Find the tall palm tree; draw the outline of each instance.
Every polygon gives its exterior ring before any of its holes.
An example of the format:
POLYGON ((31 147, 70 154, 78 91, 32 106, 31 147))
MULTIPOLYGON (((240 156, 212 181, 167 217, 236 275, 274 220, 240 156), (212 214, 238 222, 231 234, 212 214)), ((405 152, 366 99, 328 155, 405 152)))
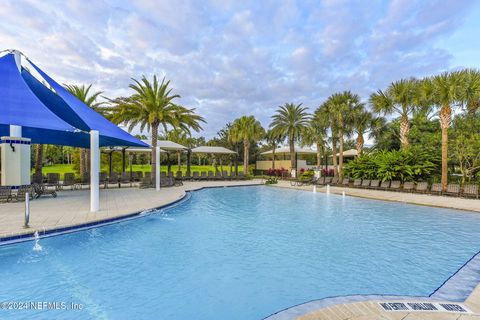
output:
POLYGON ((435 107, 438 111, 438 115, 442 133, 442 142, 441 151, 442 155, 441 176, 441 182, 443 190, 446 190, 448 179, 448 130, 451 124, 452 118, 452 109, 461 106, 462 90, 462 74, 459 72, 444 72, 444 73, 422 81, 422 96, 425 101, 435 107))
POLYGON ((332 148, 332 163, 335 177, 338 173, 337 151, 338 135, 338 124, 333 116, 333 113, 330 99, 328 99, 323 103, 315 110, 313 118, 323 124, 326 128, 330 130, 330 139, 326 139, 331 141, 332 148))
MULTIPOLYGON (((336 131, 339 145, 338 170, 338 175, 343 178, 343 156, 345 135, 350 135, 352 130, 353 110, 361 105, 360 96, 349 91, 346 91, 334 94, 329 97, 327 106, 329 115, 332 119, 333 127, 336 131)), ((332 157, 336 158, 335 153, 332 157)))
MULTIPOLYGON (((104 106, 105 102, 101 101, 100 102, 98 98, 103 94, 103 91, 90 92, 92 84, 87 86, 83 85, 70 85, 64 84, 65 89, 85 104, 97 112, 105 116, 105 110, 104 106)), ((80 176, 82 177, 89 172, 89 150, 84 148, 79 148, 79 162, 80 176)))
POLYGON ((302 135, 302 146, 308 146, 315 145, 317 150, 317 155, 316 153, 317 161, 317 167, 321 168, 321 162, 322 154, 324 154, 326 142, 328 128, 326 119, 318 114, 314 114, 310 122, 308 127, 306 127, 302 135))
POLYGON ((418 80, 412 78, 410 79, 403 79, 392 83, 385 91, 379 90, 371 95, 369 101, 373 108, 374 112, 381 113, 385 115, 388 115, 396 113, 400 116, 400 142, 402 148, 407 148, 409 144, 408 136, 410 128, 409 121, 410 116, 419 105, 419 94, 420 84, 418 80))
POLYGON ((180 129, 190 134, 190 128, 198 132, 201 128, 200 123, 206 121, 200 116, 194 113, 194 109, 189 109, 178 105, 173 102, 176 99, 181 97, 177 94, 173 94, 171 88, 169 88, 170 82, 163 79, 160 83, 155 75, 153 81, 149 81, 144 75, 140 80, 132 79, 133 83, 128 86, 135 92, 131 96, 124 98, 118 98, 112 101, 113 106, 112 111, 112 120, 117 123, 122 123, 128 126, 130 132, 137 124, 142 132, 146 128, 151 131, 152 159, 152 178, 155 178, 155 169, 157 161, 155 150, 157 144, 160 126, 166 135, 168 128, 180 129))
POLYGON ((375 136, 376 132, 378 132, 380 128, 384 127, 385 123, 385 119, 382 117, 377 117, 371 112, 367 110, 363 104, 360 104, 354 109, 352 114, 353 124, 353 131, 357 134, 356 141, 356 148, 358 156, 360 156, 363 154, 364 140, 364 135, 368 132, 370 133, 369 137, 375 136))
POLYGON ((254 116, 242 116, 234 121, 230 130, 231 138, 236 142, 243 142, 244 149, 243 170, 245 175, 249 174, 248 173, 249 153, 251 142, 256 142, 262 139, 265 135, 265 131, 258 120, 255 119, 254 116))
POLYGON ((462 84, 459 94, 459 99, 462 104, 466 110, 468 117, 474 117, 476 113, 480 108, 480 71, 475 69, 465 69, 458 73, 459 80, 462 84))
POLYGON ((286 138, 274 130, 270 129, 271 130, 268 130, 265 136, 265 140, 266 140, 268 144, 272 146, 272 169, 275 169, 276 151, 277 148, 285 139, 286 138))
POLYGON ((296 105, 292 103, 287 103, 284 105, 279 107, 276 112, 272 117, 272 121, 270 124, 270 128, 277 134, 287 137, 289 144, 291 163, 291 168, 296 171, 295 146, 295 142, 300 140, 302 133, 309 124, 310 117, 306 107, 302 107, 302 104, 296 105))

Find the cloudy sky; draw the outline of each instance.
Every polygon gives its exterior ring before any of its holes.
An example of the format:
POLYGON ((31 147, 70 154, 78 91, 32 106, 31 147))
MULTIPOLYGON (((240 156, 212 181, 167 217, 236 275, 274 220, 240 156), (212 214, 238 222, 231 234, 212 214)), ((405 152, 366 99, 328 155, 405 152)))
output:
POLYGON ((226 123, 242 115, 255 115, 266 127, 276 107, 287 102, 302 103, 313 110, 329 95, 340 90, 352 90, 366 99, 370 93, 399 78, 413 76, 419 77, 461 67, 480 67, 480 1, 458 0, 418 0, 372 1, 309 0, 301 1, 279 0, 246 1, 228 0, 178 0, 172 1, 150 0, 115 1, 109 0, 2 0, 0 8, 0 41, 2 49, 15 48, 20 50, 51 76, 62 83, 90 84, 110 97, 129 94, 128 85, 133 77, 159 75, 171 80, 174 90, 182 96, 178 103, 194 108, 209 121, 201 135, 211 137, 226 123))

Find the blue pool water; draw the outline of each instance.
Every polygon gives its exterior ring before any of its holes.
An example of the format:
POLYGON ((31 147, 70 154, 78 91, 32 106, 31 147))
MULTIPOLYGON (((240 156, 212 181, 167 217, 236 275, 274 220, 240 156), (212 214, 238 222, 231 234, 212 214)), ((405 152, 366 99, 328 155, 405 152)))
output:
POLYGON ((51 301, 82 304, 83 310, 27 311, 0 311, 0 319, 201 319, 260 319, 284 308, 310 300, 330 296, 359 294, 429 295, 480 249, 480 216, 476 214, 410 205, 264 187, 208 189, 193 193, 190 200, 158 214, 94 229, 40 240, 41 251, 33 250, 34 242, 0 247, 0 301, 51 301))

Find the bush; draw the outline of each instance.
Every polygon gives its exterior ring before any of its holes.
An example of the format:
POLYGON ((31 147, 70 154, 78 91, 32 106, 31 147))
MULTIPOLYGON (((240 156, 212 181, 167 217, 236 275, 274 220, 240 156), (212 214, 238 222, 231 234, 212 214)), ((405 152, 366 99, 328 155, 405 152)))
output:
POLYGON ((364 155, 346 164, 344 173, 355 179, 379 179, 383 181, 393 180, 408 181, 428 180, 439 171, 440 159, 435 154, 415 147, 412 147, 406 150, 381 151, 373 154, 364 155))
POLYGON ((273 169, 271 168, 267 170, 266 174, 269 176, 274 176, 279 177, 286 176, 288 174, 288 170, 284 168, 277 169, 273 169))
POLYGON ((265 184, 277 184, 278 182, 278 178, 273 176, 271 177, 269 177, 265 182, 265 184))

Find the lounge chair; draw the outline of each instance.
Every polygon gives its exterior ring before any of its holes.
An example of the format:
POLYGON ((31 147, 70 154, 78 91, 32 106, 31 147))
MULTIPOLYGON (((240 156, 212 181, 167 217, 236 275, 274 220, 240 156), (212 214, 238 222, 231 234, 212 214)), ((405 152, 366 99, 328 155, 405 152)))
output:
POLYGON ((145 172, 145 174, 143 176, 142 180, 146 179, 151 180, 152 178, 151 172, 145 172))
POLYGON ((223 180, 228 180, 229 178, 228 173, 226 170, 222 172, 222 176, 223 180))
MULTIPOLYGON (((50 195, 54 198, 56 198, 57 197, 56 188, 52 188, 44 184, 41 185, 36 183, 32 185, 33 191, 35 194, 35 198, 37 199, 44 195, 50 195)), ((24 192, 23 197, 25 197, 25 193, 24 192)))
POLYGON ((369 188, 372 189, 378 189, 380 186, 380 180, 376 179, 375 180, 371 180, 369 188))
POLYGON ((370 187, 371 180, 367 179, 363 179, 361 185, 362 188, 366 188, 370 187))
POLYGON ((336 177, 333 177, 331 183, 329 184, 333 185, 337 185, 339 181, 339 177, 338 176, 334 176, 336 177))
POLYGON ((29 199, 33 199, 34 197, 34 191, 32 190, 32 186, 28 185, 23 185, 25 186, 20 186, 16 193, 12 195, 12 199, 14 199, 18 202, 25 201, 25 197, 27 192, 29 193, 29 199))
POLYGON ((217 180, 222 180, 223 176, 222 178, 222 175, 220 171, 217 171, 215 174, 215 175, 214 179, 217 180))
POLYGON ((141 171, 135 171, 133 177, 133 181, 138 182, 142 180, 143 178, 143 172, 141 171))
POLYGON ((407 182, 409 181, 405 182, 404 183, 402 191, 408 192, 412 192, 413 191, 415 186, 414 182, 407 182))
POLYGON ((145 175, 140 182, 139 187, 139 188, 143 189, 144 188, 149 188, 153 187, 153 183, 152 181, 150 172, 146 172, 145 175))
POLYGON ((196 181, 200 180, 199 172, 195 171, 196 172, 193 172, 192 180, 196 181))
POLYGON ((207 180, 207 173, 203 171, 202 170, 199 180, 203 180, 201 181, 207 180))
POLYGON ((477 184, 465 184, 463 190, 462 195, 466 197, 473 197, 478 199, 479 197, 479 189, 477 184))
POLYGON ((183 179, 183 175, 182 171, 177 171, 176 174, 175 179, 177 180, 181 180, 183 179))
POLYGON ((382 181, 380 185, 380 189, 386 190, 389 189, 390 185, 390 181, 382 181))
POLYGON ((392 180, 389 188, 389 189, 393 191, 398 190, 400 190, 401 186, 401 181, 395 180, 393 182, 392 180))
POLYGON ((342 186, 347 187, 349 187, 350 183, 350 179, 348 178, 344 178, 342 182, 342 186))
POLYGON ((323 177, 318 178, 315 182, 314 184, 319 185, 324 185, 325 183, 325 177, 321 176, 323 177))
POLYGON ((331 184, 331 183, 333 179, 333 177, 325 177, 325 179, 324 184, 327 185, 331 184))
POLYGON ((186 171, 186 173, 184 177, 183 178, 184 181, 188 181, 192 180, 191 174, 190 171, 186 171))
POLYGON ((111 172, 108 178, 108 182, 107 186, 110 187, 110 185, 117 186, 115 187, 120 187, 119 180, 119 176, 117 172, 111 172))
POLYGON ((87 188, 90 184, 90 173, 87 172, 82 175, 80 179, 80 182, 76 184, 76 187, 79 187, 81 189, 84 187, 82 186, 87 186, 87 188))
POLYGON ((31 178, 32 183, 44 184, 42 183, 44 183, 44 179, 43 175, 38 173, 34 173, 32 176, 32 180, 31 178))
POLYGON ((47 176, 47 181, 46 185, 49 186, 54 186, 58 191, 60 188, 60 174, 58 173, 48 173, 47 176))
POLYGON ((72 191, 73 190, 75 189, 75 177, 74 173, 65 173, 64 175, 64 179, 62 185, 61 184, 62 189, 66 187, 70 187, 72 191))
POLYGON ((119 183, 119 187, 121 187, 123 185, 129 185, 131 188, 132 184, 132 180, 130 176, 130 173, 126 172, 122 172, 121 175, 119 183))
POLYGON ((8 202, 12 200, 12 192, 11 187, 7 186, 1 186, 0 189, 0 202, 8 202))
POLYGON ((415 192, 424 193, 426 193, 428 190, 428 182, 418 182, 415 186, 415 192))
POLYGON ((353 187, 360 187, 362 183, 362 179, 355 179, 353 185, 353 187))
POLYGON ((460 185, 458 184, 448 184, 447 187, 446 192, 445 190, 444 194, 452 196, 459 196, 460 194, 460 185))
POLYGON ((237 180, 246 180, 246 176, 243 172, 239 172, 237 176, 236 177, 237 180))
POLYGON ((100 172, 99 177, 99 185, 102 186, 102 184, 104 188, 107 188, 108 181, 108 177, 106 172, 100 172))
POLYGON ((210 180, 214 180, 215 176, 214 177, 214 172, 212 171, 208 171, 208 175, 207 179, 210 180))
POLYGON ((431 193, 436 194, 442 194, 442 184, 440 183, 433 183, 431 187, 431 193))

